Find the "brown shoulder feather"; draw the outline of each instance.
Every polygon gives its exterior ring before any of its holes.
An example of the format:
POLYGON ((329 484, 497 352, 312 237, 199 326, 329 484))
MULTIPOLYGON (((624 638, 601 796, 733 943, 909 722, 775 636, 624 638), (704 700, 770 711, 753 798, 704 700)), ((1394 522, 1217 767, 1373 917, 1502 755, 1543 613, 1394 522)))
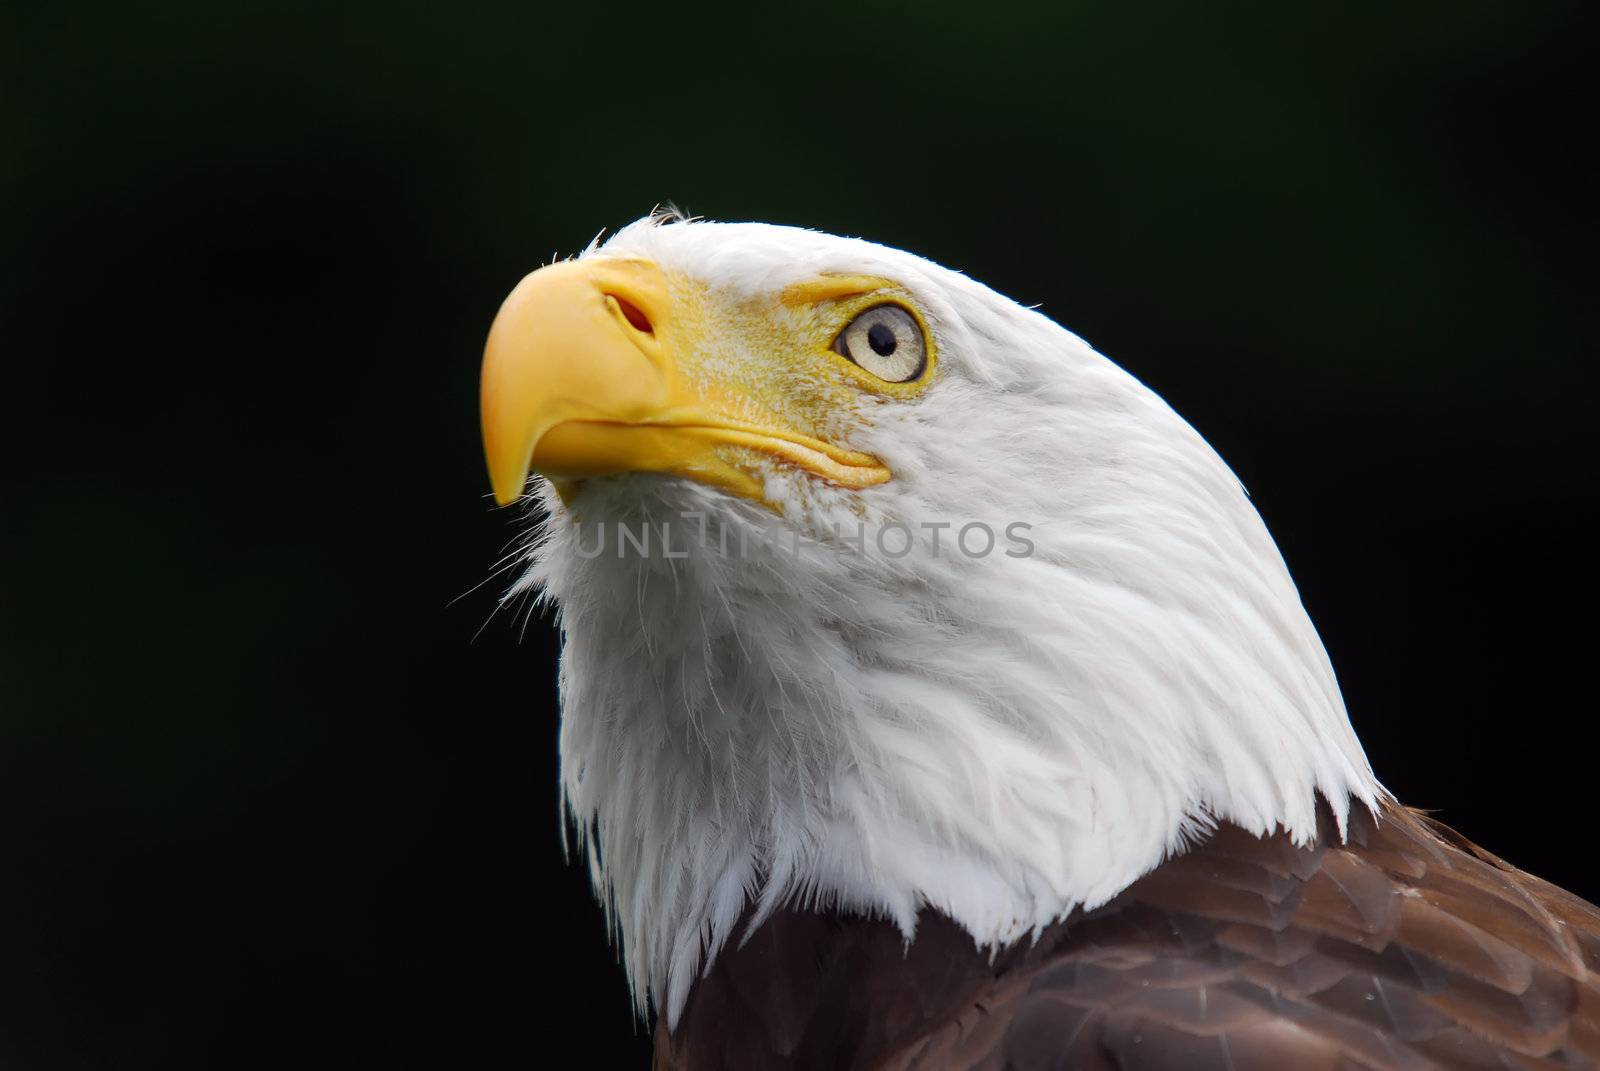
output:
POLYGON ((744 1071, 757 1068, 926 1069, 1281 1071, 1285 1069, 1515 1069, 1600 1067, 1600 912, 1587 902, 1514 868, 1418 812, 1390 805, 1375 820, 1361 812, 1342 843, 1326 814, 1318 843, 1298 848, 1282 835, 1259 839, 1225 824, 1204 844, 1164 864, 1097 911, 1074 915, 1033 942, 990 957, 949 919, 927 910, 909 947, 887 921, 783 911, 758 928, 741 947, 726 949, 692 992, 677 1031, 657 1030, 656 1067, 662 1071, 744 1071))

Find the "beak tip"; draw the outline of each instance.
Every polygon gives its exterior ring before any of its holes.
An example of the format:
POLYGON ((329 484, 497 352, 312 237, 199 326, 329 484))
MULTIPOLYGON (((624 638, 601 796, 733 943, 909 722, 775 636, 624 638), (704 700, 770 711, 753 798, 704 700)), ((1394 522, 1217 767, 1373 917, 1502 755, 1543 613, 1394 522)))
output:
POLYGON ((497 506, 502 507, 510 506, 522 498, 525 493, 531 466, 531 449, 523 453, 520 464, 501 456, 492 447, 487 451, 489 462, 488 472, 490 486, 497 506))
POLYGON ((509 473, 491 474, 491 486, 496 505, 501 508, 509 506, 520 500, 525 492, 528 471, 524 470, 519 478, 513 478, 509 473))
POLYGON ((495 433, 507 422, 486 403, 483 412, 483 446, 489 482, 497 506, 506 507, 521 499, 525 493, 532 468, 533 436, 521 437, 495 433))

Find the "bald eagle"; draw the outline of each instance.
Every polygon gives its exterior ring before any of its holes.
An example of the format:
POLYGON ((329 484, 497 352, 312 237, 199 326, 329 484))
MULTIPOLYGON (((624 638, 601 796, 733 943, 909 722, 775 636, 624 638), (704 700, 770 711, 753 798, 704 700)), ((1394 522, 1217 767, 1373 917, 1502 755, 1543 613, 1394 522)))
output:
POLYGON ((957 273, 900 250, 801 229, 650 217, 524 279, 504 302, 489 334, 482 371, 482 433, 498 502, 524 502, 531 518, 523 575, 509 593, 554 604, 562 630, 560 747, 564 803, 643 1015, 655 1012, 658 1068, 1158 1068, 1207 1069, 1574 1068, 1600 1063, 1600 912, 1398 804, 1376 779, 1350 724, 1329 660, 1273 540, 1234 475, 1196 431, 1144 385, 1054 322, 957 273))

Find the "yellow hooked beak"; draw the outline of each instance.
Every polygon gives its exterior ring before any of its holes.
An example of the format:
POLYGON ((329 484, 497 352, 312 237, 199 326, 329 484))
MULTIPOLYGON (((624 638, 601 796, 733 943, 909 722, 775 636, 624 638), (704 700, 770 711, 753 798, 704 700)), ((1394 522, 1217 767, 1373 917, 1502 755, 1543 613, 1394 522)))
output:
POLYGON ((757 460, 771 457, 851 489, 888 481, 890 472, 873 457, 844 449, 792 429, 776 418, 742 419, 734 414, 764 413, 768 408, 719 383, 685 374, 688 314, 677 306, 666 275, 653 263, 637 260, 593 258, 544 267, 523 279, 505 301, 491 329, 484 354, 481 385, 482 429, 492 488, 500 506, 519 500, 531 469, 566 487, 586 478, 625 472, 657 472, 687 477, 759 502, 763 496, 757 460))

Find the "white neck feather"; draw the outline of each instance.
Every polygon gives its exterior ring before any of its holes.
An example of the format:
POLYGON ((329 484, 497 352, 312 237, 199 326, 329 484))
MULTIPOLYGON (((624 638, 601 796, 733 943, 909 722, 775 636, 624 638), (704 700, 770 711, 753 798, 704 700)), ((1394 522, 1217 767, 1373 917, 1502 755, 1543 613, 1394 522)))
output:
POLYGON ((911 937, 920 908, 931 905, 963 925, 982 946, 1010 944, 1079 907, 1103 903, 1219 819, 1262 833, 1281 826, 1299 841, 1314 837, 1319 793, 1343 823, 1352 799, 1373 808, 1382 792, 1350 727, 1330 664, 1271 538, 1231 472, 1195 432, 1152 393, 1063 329, 961 277, 900 253, 869 247, 931 306, 946 360, 940 382, 915 403, 878 408, 855 446, 881 455, 897 478, 867 492, 824 495, 776 472, 768 493, 786 498, 785 522, 808 540, 741 556, 738 538, 773 524, 765 512, 687 482, 632 476, 591 483, 575 506, 582 525, 550 495, 519 591, 536 590, 559 606, 564 636, 561 745, 565 798, 642 1008, 647 1000, 675 1022, 692 983, 750 906, 760 914, 788 901, 889 916, 911 937), (955 531, 976 520, 1000 535, 995 551, 981 558, 950 550, 955 531), (906 557, 882 554, 871 534, 890 521, 919 534, 906 557), (652 553, 619 556, 615 525, 652 525, 652 553), (1003 535, 1012 522, 1028 523, 1029 555, 1003 535), (865 554, 834 538, 866 524, 865 554), (948 522, 935 554, 923 526, 948 522), (676 556, 659 553, 664 529, 676 556))

